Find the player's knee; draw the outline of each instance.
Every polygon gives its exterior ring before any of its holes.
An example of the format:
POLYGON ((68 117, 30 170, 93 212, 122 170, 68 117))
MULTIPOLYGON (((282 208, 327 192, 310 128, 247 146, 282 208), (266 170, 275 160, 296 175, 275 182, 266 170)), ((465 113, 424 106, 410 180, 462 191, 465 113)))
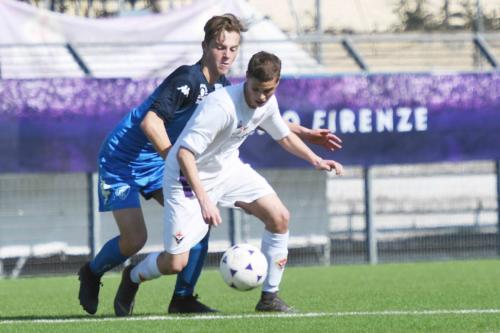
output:
POLYGON ((147 236, 146 235, 143 235, 139 236, 133 238, 135 239, 132 240, 130 245, 133 251, 135 251, 135 253, 139 252, 144 246, 146 242, 147 238, 147 236))
POLYGON ((270 223, 269 222, 266 228, 272 232, 277 233, 285 233, 288 231, 288 227, 290 218, 290 214, 288 210, 286 208, 281 209, 281 210, 276 212, 272 215, 270 223))
POLYGON ((126 253, 122 253, 127 256, 131 256, 135 254, 141 250, 144 246, 146 242, 147 238, 147 234, 138 234, 131 237, 129 237, 123 238, 124 242, 122 250, 126 253))
POLYGON ((187 264, 187 259, 185 259, 181 257, 172 256, 165 253, 165 255, 160 256, 158 262, 158 267, 161 273, 164 275, 176 274, 182 271, 187 264))
POLYGON ((180 263, 172 263, 168 268, 168 272, 171 274, 177 274, 181 272, 184 268, 186 266, 180 263))

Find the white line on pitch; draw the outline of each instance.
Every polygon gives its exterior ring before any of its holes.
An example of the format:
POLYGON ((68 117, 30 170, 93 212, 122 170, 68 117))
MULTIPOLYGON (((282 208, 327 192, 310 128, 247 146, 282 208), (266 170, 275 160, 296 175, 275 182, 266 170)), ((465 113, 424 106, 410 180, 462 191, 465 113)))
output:
POLYGON ((25 324, 29 323, 48 324, 94 322, 129 321, 159 321, 182 320, 232 320, 243 319, 266 318, 294 318, 317 317, 346 317, 350 316, 354 317, 379 316, 427 316, 450 315, 498 314, 500 314, 500 309, 457 309, 455 310, 405 310, 383 311, 363 311, 341 312, 322 312, 300 313, 280 313, 258 314, 224 315, 206 315, 184 316, 150 316, 114 317, 80 318, 30 319, 0 320, 0 324, 25 324))

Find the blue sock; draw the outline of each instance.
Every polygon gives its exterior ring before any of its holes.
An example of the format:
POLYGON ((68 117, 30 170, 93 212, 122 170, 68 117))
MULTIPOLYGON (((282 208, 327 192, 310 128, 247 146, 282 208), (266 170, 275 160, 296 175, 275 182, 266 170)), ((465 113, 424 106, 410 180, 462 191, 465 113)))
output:
POLYGON ((189 259, 187 265, 181 272, 177 274, 177 278, 175 287, 174 294, 180 296, 188 296, 193 294, 195 286, 200 275, 208 251, 208 247, 209 233, 197 244, 191 248, 189 255, 189 259))
POLYGON ((122 263, 128 259, 128 257, 122 255, 119 248, 119 242, 120 236, 117 236, 106 243, 99 252, 96 256, 90 263, 90 268, 93 273, 98 276, 102 276, 106 272, 117 266, 122 263))

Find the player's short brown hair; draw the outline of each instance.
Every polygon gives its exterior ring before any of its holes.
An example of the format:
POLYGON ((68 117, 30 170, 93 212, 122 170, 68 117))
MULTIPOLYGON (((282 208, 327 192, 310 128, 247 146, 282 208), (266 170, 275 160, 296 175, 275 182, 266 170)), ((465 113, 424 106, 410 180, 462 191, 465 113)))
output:
POLYGON ((208 45, 211 40, 216 40, 221 35, 223 31, 230 32, 235 32, 239 33, 247 31, 247 30, 243 24, 235 15, 228 13, 214 17, 208 20, 204 27, 205 36, 203 41, 208 45))
POLYGON ((281 60, 275 55, 264 51, 260 51, 252 56, 248 64, 247 75, 256 79, 262 82, 266 82, 274 79, 279 80, 281 71, 281 60))

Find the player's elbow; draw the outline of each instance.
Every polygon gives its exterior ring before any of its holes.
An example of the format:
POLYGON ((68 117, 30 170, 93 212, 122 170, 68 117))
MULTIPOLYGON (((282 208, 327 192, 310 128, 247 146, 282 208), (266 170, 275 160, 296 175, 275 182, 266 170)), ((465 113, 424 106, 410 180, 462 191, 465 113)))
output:
POLYGON ((183 165, 187 160, 192 159, 194 158, 194 154, 188 149, 184 147, 181 146, 178 151, 177 154, 177 159, 180 164, 183 165))

